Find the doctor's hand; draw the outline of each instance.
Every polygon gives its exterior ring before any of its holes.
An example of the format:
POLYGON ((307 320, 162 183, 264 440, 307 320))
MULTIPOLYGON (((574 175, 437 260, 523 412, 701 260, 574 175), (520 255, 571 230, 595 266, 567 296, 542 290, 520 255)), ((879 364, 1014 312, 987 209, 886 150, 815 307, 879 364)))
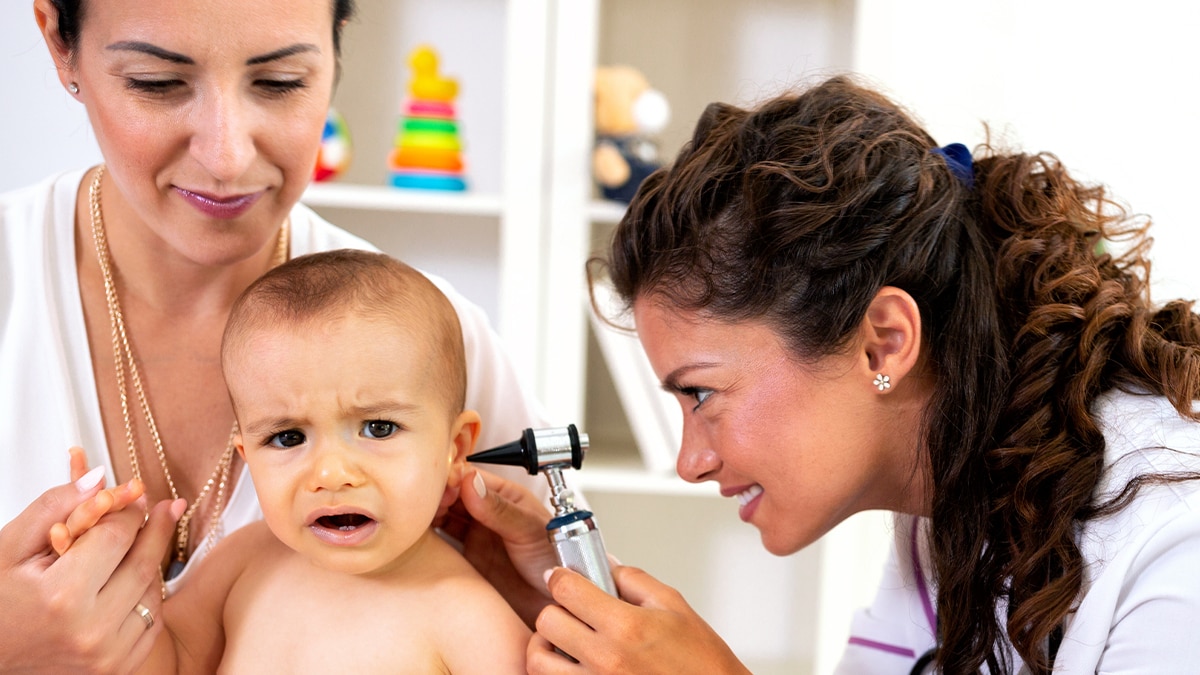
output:
POLYGON ((582 576, 565 568, 556 568, 547 580, 548 589, 560 606, 547 606, 536 621, 536 632, 527 649, 527 669, 531 675, 547 675, 561 673, 606 673, 671 674, 695 672, 749 674, 747 670, 710 626, 693 610, 676 590, 658 581, 640 569, 614 565, 612 572, 622 601, 611 597, 582 576), (555 647, 578 660, 577 664, 555 651, 555 647))
POLYGON ((501 594, 531 629, 541 609, 552 603, 544 585, 544 574, 559 563, 545 530, 551 514, 540 500, 522 486, 476 468, 464 478, 459 498, 467 514, 457 517, 453 509, 442 526, 445 531, 462 543, 464 556, 501 594))

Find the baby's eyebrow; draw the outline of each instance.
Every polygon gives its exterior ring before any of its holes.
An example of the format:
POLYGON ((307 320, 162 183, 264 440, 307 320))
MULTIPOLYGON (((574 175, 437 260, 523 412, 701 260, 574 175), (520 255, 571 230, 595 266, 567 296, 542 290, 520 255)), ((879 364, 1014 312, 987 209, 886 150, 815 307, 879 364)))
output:
POLYGON ((243 433, 250 436, 255 437, 268 432, 276 432, 287 429, 296 428, 302 425, 301 421, 294 418, 284 417, 278 417, 259 420, 253 422, 242 429, 243 433))
POLYGON ((420 410, 420 405, 400 401, 386 400, 367 404, 344 406, 343 412, 346 416, 360 418, 368 418, 374 416, 400 413, 407 414, 414 413, 420 410))

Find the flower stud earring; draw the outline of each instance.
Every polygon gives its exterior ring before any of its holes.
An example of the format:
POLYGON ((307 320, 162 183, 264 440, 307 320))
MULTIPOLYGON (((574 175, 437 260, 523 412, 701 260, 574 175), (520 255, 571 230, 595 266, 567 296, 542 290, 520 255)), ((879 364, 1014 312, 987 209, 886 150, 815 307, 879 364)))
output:
POLYGON ((883 391, 891 387, 890 376, 881 373, 876 375, 873 381, 873 385, 877 387, 879 391, 883 391))
POLYGON ((73 95, 78 95, 80 90, 78 84, 74 82, 70 82, 67 86, 69 92, 73 95))

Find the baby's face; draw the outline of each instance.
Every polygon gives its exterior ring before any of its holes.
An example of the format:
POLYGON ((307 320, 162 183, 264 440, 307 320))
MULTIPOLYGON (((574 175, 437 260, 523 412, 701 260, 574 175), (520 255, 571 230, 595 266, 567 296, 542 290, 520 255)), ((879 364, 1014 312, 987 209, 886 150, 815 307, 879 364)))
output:
POLYGON ((463 462, 456 445, 456 423, 442 390, 443 369, 423 341, 391 323, 346 316, 302 327, 256 328, 226 363, 227 381, 241 427, 240 451, 247 462, 268 526, 282 542, 326 568, 357 574, 385 573, 403 565, 414 544, 428 531, 454 468, 463 462))

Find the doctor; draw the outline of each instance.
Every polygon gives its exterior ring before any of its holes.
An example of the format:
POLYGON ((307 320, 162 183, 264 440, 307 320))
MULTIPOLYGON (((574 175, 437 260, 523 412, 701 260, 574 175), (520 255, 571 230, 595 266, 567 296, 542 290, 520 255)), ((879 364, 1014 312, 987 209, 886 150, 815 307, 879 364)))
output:
MULTIPOLYGON (((840 669, 847 673, 902 673, 932 665, 944 673, 1071 672, 1188 671, 1200 660, 1200 643, 1190 634, 1200 605, 1200 451, 1200 319, 1184 301, 1153 308, 1147 302, 1144 224, 1115 209, 1102 189, 1077 182, 1053 157, 939 145, 893 102, 840 76, 750 110, 710 105, 673 166, 651 176, 640 188, 599 267, 627 304, 651 364, 683 409, 683 436, 676 470, 685 481, 716 481, 773 554, 794 554, 858 510, 888 509, 896 513, 895 547, 874 607, 857 615, 840 669), (1122 257, 1105 254, 1099 243, 1122 235, 1133 244, 1122 257)), ((571 571, 555 568, 543 582, 556 603, 541 610, 528 654, 530 673, 746 672, 731 651, 675 591, 636 568, 615 566, 621 600, 612 599, 571 571)), ((542 531, 546 515, 516 486, 490 478, 462 497, 475 517, 503 535, 529 589, 542 587, 541 569, 554 564, 542 531)))

